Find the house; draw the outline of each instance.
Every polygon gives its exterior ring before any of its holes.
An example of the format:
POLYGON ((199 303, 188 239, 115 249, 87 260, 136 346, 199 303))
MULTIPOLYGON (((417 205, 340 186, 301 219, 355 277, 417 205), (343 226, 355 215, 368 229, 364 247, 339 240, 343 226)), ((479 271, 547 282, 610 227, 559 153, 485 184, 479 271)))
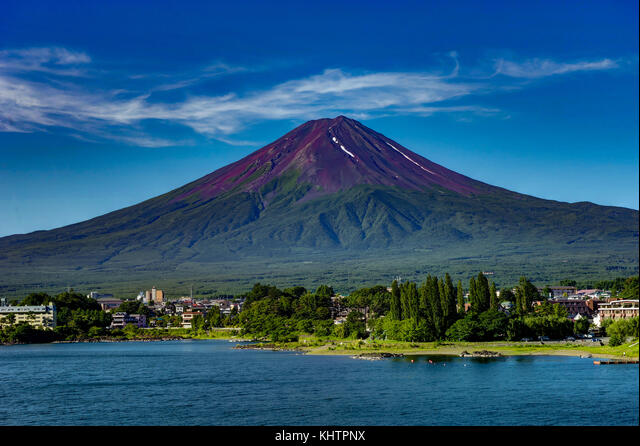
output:
POLYGON ((331 296, 331 304, 329 308, 331 317, 335 323, 343 323, 337 321, 345 321, 350 309, 342 305, 343 295, 331 296))
POLYGON ((502 301, 504 302, 500 302, 497 309, 506 315, 509 316, 514 306, 512 302, 508 301, 502 301))
POLYGON ((343 316, 340 316, 334 319, 334 323, 335 325, 339 325, 345 323, 347 318, 343 316))
POLYGON ((191 310, 191 308, 189 305, 181 304, 176 304, 175 307, 175 313, 180 314, 187 312, 191 310))
POLYGON ((583 289, 581 290, 577 290, 576 293, 578 296, 585 297, 595 297, 601 294, 603 290, 595 289, 583 289))
POLYGON ((192 328, 192 322, 193 318, 199 315, 203 315, 203 313, 198 311, 187 311, 182 313, 182 328, 188 328, 188 329, 192 328))

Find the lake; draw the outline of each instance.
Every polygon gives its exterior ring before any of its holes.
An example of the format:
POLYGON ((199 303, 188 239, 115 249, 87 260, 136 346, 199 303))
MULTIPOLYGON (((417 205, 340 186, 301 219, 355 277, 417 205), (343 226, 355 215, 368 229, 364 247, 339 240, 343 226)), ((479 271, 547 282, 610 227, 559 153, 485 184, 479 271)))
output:
POLYGON ((218 340, 186 340, 184 341, 56 344, 0 346, 0 425, 429 425, 639 425, 639 378, 637 365, 595 366, 592 359, 557 356, 521 356, 491 359, 427 356, 413 357, 414 363, 405 358, 374 361, 357 360, 346 356, 314 356, 295 353, 231 349, 236 344, 218 340))

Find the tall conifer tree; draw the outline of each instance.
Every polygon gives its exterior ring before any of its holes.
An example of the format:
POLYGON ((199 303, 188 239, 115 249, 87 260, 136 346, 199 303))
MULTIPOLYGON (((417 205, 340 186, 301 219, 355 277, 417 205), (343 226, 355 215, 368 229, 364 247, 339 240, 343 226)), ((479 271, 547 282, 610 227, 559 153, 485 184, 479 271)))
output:
POLYGON ((414 318, 418 318, 419 308, 419 298, 416 284, 413 282, 406 282, 401 288, 401 299, 403 310, 403 319, 414 318))
POLYGON ((469 301, 471 305, 471 309, 474 311, 478 311, 479 310, 478 305, 477 293, 476 288, 476 281, 474 277, 471 277, 469 287, 469 301))
POLYGON ((522 276, 519 281, 519 284, 517 288, 516 297, 520 296, 520 305, 523 312, 527 313, 531 311, 532 305, 534 300, 539 299, 539 292, 536 286, 531 283, 526 277, 522 276))
POLYGON ((440 301, 440 305, 443 319, 446 320, 448 316, 447 294, 446 296, 444 281, 441 279, 436 278, 437 282, 440 301))
POLYGON ((393 280, 391 288, 392 288, 391 293, 390 312, 389 314, 391 319, 398 320, 402 320, 402 311, 400 290, 398 284, 396 280, 393 280))
POLYGON ((447 321, 447 328, 452 325, 456 318, 456 298, 455 289, 452 282, 450 275, 446 272, 444 281, 444 285, 446 297, 446 303, 447 311, 446 309, 447 321))
POLYGON ((431 325, 436 339, 442 339, 444 334, 443 327, 442 302, 441 304, 439 284, 437 277, 432 277, 428 282, 428 289, 429 305, 431 313, 431 325))
POLYGON ((419 290, 420 304, 420 311, 422 315, 426 317, 426 315, 429 310, 428 290, 429 284, 431 280, 431 275, 428 275, 426 279, 422 284, 419 290))
POLYGON ((491 282, 490 291, 490 308, 493 309, 497 309, 498 307, 498 299, 497 294, 496 287, 494 282, 491 282))
POLYGON ((490 295, 489 284, 487 279, 482 272, 480 272, 477 279, 476 284, 476 293, 478 304, 478 312, 483 312, 490 308, 490 295))
POLYGON ((458 313, 463 314, 464 314, 465 310, 464 303, 464 291, 462 285, 461 280, 458 281, 457 290, 457 301, 458 313))

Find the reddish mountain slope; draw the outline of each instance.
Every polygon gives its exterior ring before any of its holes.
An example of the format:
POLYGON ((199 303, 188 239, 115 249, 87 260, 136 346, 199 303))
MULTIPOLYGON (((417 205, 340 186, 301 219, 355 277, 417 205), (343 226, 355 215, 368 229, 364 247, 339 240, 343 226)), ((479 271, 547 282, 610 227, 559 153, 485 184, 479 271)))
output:
POLYGON ((419 190, 425 187, 439 186, 466 195, 479 192, 488 186, 436 164, 354 120, 340 116, 334 119, 321 119, 307 122, 270 144, 242 159, 216 171, 194 182, 175 200, 180 200, 195 194, 202 198, 212 198, 231 190, 246 191, 255 191, 286 171, 297 170, 300 174, 298 181, 320 187, 312 196, 336 192, 361 184, 396 186, 407 189, 419 190))
POLYGON ((177 189, 138 204, 86 221, 58 229, 0 238, 0 272, 42 269, 47 271, 114 270, 134 274, 134 269, 176 269, 188 265, 232 261, 250 257, 277 261, 321 255, 332 260, 338 252, 356 260, 370 254, 373 259, 383 259, 391 250, 417 262, 454 257, 500 255, 502 259, 526 253, 533 263, 539 259, 563 263, 580 256, 597 254, 608 261, 613 255, 637 261, 638 233, 638 211, 628 209, 599 206, 589 203, 563 203, 526 196, 468 178, 432 162, 354 120, 342 116, 306 122, 274 142, 236 162, 177 189))

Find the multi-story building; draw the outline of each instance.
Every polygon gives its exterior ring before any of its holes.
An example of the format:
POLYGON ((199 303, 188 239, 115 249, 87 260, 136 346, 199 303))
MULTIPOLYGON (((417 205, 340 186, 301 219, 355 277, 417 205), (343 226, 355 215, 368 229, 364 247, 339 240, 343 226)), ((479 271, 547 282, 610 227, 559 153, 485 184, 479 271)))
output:
POLYGON ((56 308, 52 301, 48 305, 34 306, 16 306, 0 305, 0 328, 10 324, 27 323, 35 328, 46 329, 54 329, 56 326, 56 308))
POLYGON ((198 311, 187 311, 182 313, 182 327, 185 328, 192 328, 192 321, 194 317, 199 315, 203 315, 203 313, 198 311))
POLYGON ((598 311, 599 305, 606 302, 607 301, 595 298, 591 298, 586 301, 586 303, 590 310, 591 314, 595 316, 596 315, 598 311))
POLYGON ((568 317, 575 320, 577 316, 591 318, 593 314, 591 309, 588 304, 586 300, 578 298, 559 298, 557 299, 552 299, 548 300, 549 303, 554 304, 558 304, 563 306, 567 309, 568 313, 568 317))
POLYGON ((158 303, 162 303, 164 300, 164 294, 163 290, 156 289, 155 285, 151 290, 147 290, 145 294, 145 298, 144 299, 145 303, 152 303, 150 302, 158 303))
MULTIPOLYGON (((549 289, 551 290, 552 296, 550 297, 555 298, 562 297, 566 295, 567 297, 577 294, 577 288, 573 286, 550 286, 549 289)), ((543 295, 544 288, 538 288, 539 293, 543 295)), ((549 297, 545 295, 544 298, 549 297)), ((513 291, 515 292, 515 288, 513 291)))
POLYGON ((164 300, 164 294, 163 290, 156 290, 156 291, 155 295, 153 299, 155 303, 162 303, 164 300))
POLYGON ((121 329, 130 324, 135 325, 140 328, 143 328, 147 326, 146 316, 141 314, 130 314, 123 312, 118 312, 113 315, 112 320, 110 327, 112 329, 119 328, 121 329))
POLYGON ((639 300, 624 299, 620 300, 617 300, 605 303, 599 303, 598 307, 597 320, 593 321, 599 326, 604 319, 611 319, 615 320, 632 318, 639 316, 639 300))

